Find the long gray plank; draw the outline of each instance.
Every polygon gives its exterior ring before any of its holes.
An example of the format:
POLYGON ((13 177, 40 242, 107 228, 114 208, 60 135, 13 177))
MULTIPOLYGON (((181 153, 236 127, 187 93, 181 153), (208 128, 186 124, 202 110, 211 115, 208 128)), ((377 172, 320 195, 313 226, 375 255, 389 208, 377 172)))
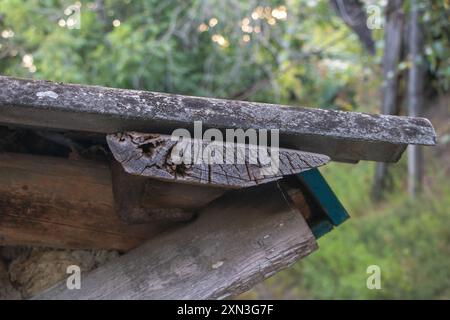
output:
POLYGON ((408 144, 434 145, 436 140, 435 132, 430 122, 424 118, 404 117, 384 115, 372 115, 354 112, 347 112, 259 103, 187 96, 123 89, 116 89, 94 86, 67 84, 36 80, 22 79, 0 76, 0 123, 18 125, 35 126, 58 129, 108 133, 127 131, 154 132, 169 134, 176 128, 185 128, 192 129, 194 121, 202 121, 204 128, 278 129, 280 130, 281 146, 328 155, 334 160, 353 161, 364 160, 387 161, 397 161, 408 144))

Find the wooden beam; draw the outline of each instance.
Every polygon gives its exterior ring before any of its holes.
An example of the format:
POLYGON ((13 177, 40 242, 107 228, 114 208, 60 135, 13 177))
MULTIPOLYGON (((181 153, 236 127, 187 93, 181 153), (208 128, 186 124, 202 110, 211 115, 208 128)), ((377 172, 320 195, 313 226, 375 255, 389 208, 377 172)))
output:
POLYGON ((389 161, 398 161, 407 144, 435 145, 436 136, 433 127, 427 119, 384 115, 371 115, 354 112, 347 112, 228 100, 185 96, 132 90, 115 89, 92 86, 57 83, 46 81, 23 79, 0 76, 0 123, 22 126, 34 126, 55 129, 109 133, 128 131, 149 132, 157 132, 170 135, 175 128, 186 128, 192 130, 194 121, 201 121, 205 128, 229 129, 278 129, 280 133, 280 146, 328 155, 334 160, 355 161, 362 160, 389 161))
POLYGON ((161 181, 142 176, 131 175, 125 172, 121 164, 114 160, 111 162, 113 189, 115 208, 122 221, 130 224, 151 222, 156 221, 188 221, 192 219, 198 209, 203 208, 212 201, 227 192, 229 189, 204 185, 196 185, 161 181))
MULTIPOLYGON (((295 174, 324 165, 329 161, 329 157, 324 155, 280 148, 277 154, 267 154, 265 159, 261 158, 256 147, 244 144, 228 144, 224 143, 208 150, 208 141, 193 139, 187 142, 179 138, 175 138, 165 135, 130 132, 107 135, 107 142, 115 158, 129 174, 154 178, 170 181, 229 188, 239 188, 253 186, 280 179, 285 175, 295 174), (188 164, 183 161, 175 162, 171 153, 188 155, 188 164), (208 154, 213 154, 219 162, 215 163, 208 159, 208 154), (228 154, 233 155, 227 163, 226 159, 228 154), (196 147, 201 150, 196 152, 196 147)), ((271 151, 267 147, 265 151, 271 151)))
POLYGON ((252 188, 233 191, 215 201, 201 212, 198 219, 192 223, 163 234, 109 263, 83 276, 81 290, 68 290, 65 282, 35 297, 35 299, 220 299, 239 294, 250 289, 256 283, 291 265, 317 248, 315 239, 300 212, 287 201, 276 182, 252 188))
POLYGON ((137 246, 173 225, 163 221, 139 225, 128 225, 120 220, 114 209, 110 170, 107 164, 83 160, 71 160, 60 158, 22 154, 0 153, 0 246, 9 245, 26 245, 76 249, 111 249, 126 251, 137 246))

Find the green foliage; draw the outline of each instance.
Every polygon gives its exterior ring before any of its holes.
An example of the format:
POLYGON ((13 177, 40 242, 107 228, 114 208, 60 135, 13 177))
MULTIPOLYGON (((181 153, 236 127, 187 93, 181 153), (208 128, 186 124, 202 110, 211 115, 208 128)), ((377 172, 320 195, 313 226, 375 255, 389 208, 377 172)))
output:
MULTIPOLYGON (((450 182, 436 167, 430 172, 433 183, 420 198, 411 201, 405 193, 397 192, 380 207, 372 206, 367 196, 367 181, 372 173, 367 164, 351 167, 347 165, 339 164, 327 168, 324 173, 333 188, 354 217, 319 240, 320 249, 288 270, 282 272, 267 281, 264 287, 270 292, 269 296, 282 297, 335 299, 450 299, 450 210, 450 182), (366 268, 370 265, 378 265, 381 269, 381 290, 369 290, 366 286, 367 275, 366 268)), ((263 291, 260 287, 257 291, 249 292, 246 297, 256 298, 263 291)))
POLYGON ((373 165, 367 162, 362 162, 356 166, 352 164, 331 163, 321 169, 322 173, 327 181, 332 181, 332 187, 338 198, 342 201, 345 208, 353 214, 358 212, 360 208, 370 208, 372 205, 370 198, 371 181, 373 174, 373 165))
POLYGON ((424 3, 425 14, 423 17, 423 22, 426 26, 425 39, 425 53, 429 71, 434 75, 433 84, 439 91, 450 91, 450 5, 449 1, 444 1, 432 0, 430 5, 428 1, 424 3))
POLYGON ((334 15, 326 2, 295 0, 286 5, 274 0, 220 1, 216 0, 164 1, 149 0, 80 2, 80 29, 68 29, 69 17, 63 11, 75 1, 36 1, 2 0, 0 4, 0 31, 13 31, 14 37, 0 37, 0 72, 9 75, 31 77, 56 81, 82 83, 217 97, 233 97, 271 102, 295 103, 325 107, 354 108, 354 92, 347 84, 357 81, 354 76, 360 73, 363 64, 354 63, 361 55, 360 47, 347 27, 334 15), (274 19, 270 11, 281 8, 287 12, 287 18, 274 19), (32 68, 22 61, 32 56, 32 68), (117 19, 121 25, 112 25, 117 19), (255 84, 258 90, 252 91, 255 84))
MULTIPOLYGON (((0 32, 12 30, 14 37, 0 37, 0 73, 59 81, 84 83, 196 95, 237 98, 315 106, 326 108, 353 109, 365 104, 356 93, 360 90, 368 90, 378 84, 376 63, 381 53, 374 59, 367 57, 356 37, 331 10, 327 1, 292 0, 284 4, 276 0, 221 1, 217 0, 162 1, 150 0, 59 1, 55 0, 38 1, 2 0, 0 4, 0 32), (57 25, 68 22, 69 17, 63 11, 74 3, 80 3, 81 21, 80 30, 57 25), (288 19, 274 19, 263 10, 273 10, 285 6, 288 19), (33 68, 23 64, 24 56, 33 57, 33 68), (243 26, 246 19, 251 30, 244 30, 243 26), (254 12, 261 13, 255 19, 251 18, 254 12), (121 21, 119 26, 112 26, 115 20, 121 21), (210 26, 212 20, 216 19, 216 24, 210 26)), ((435 77, 435 87, 445 91, 449 89, 450 70, 449 63, 449 10, 447 1, 432 1, 432 5, 426 8, 424 21, 427 25, 426 51, 429 69, 435 77)), ((377 42, 382 42, 382 33, 374 32, 377 42)))

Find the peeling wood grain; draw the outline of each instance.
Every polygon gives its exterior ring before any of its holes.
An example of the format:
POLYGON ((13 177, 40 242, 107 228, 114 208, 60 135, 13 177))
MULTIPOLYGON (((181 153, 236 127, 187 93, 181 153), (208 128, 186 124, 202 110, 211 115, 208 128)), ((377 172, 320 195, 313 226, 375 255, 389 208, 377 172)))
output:
POLYGON ((132 90, 116 89, 92 86, 56 83, 47 81, 22 79, 0 76, 0 123, 82 131, 109 133, 125 131, 157 132, 171 134, 174 129, 181 128, 192 129, 194 121, 201 121, 205 127, 222 129, 279 129, 281 136, 281 146, 328 155, 334 160, 356 161, 360 160, 397 161, 407 144, 435 145, 436 139, 434 129, 427 119, 421 118, 363 114, 362 113, 284 106, 269 104, 195 97, 132 90))
POLYGON ((225 160, 228 151, 234 152, 236 156, 229 162, 221 163, 209 163, 203 159, 197 162, 195 156, 202 157, 202 154, 198 155, 194 153, 196 143, 203 145, 201 149, 206 150, 208 143, 204 141, 191 139, 188 143, 184 143, 180 138, 157 134, 151 134, 132 132, 112 134, 107 136, 107 142, 116 160, 121 163, 126 172, 130 174, 166 180, 196 184, 204 184, 236 188, 252 186, 280 179, 285 175, 294 174, 326 164, 329 160, 329 156, 287 149, 279 149, 279 157, 278 170, 268 174, 262 171, 268 169, 273 163, 260 161, 256 149, 252 149, 247 145, 240 144, 222 145, 215 149, 216 157, 219 153, 221 158, 225 160), (191 148, 193 158, 191 164, 173 162, 172 153, 177 147, 185 152, 186 148, 191 148), (255 155, 252 163, 250 154, 255 155), (237 157, 241 158, 239 163, 237 157))
POLYGON ((109 263, 83 276, 81 290, 70 290, 62 283, 35 297, 35 299, 221 299, 239 294, 250 289, 254 285, 309 254, 317 248, 315 239, 300 212, 288 203, 276 183, 269 183, 258 187, 234 191, 217 200, 201 212, 197 220, 183 227, 167 232, 109 263))

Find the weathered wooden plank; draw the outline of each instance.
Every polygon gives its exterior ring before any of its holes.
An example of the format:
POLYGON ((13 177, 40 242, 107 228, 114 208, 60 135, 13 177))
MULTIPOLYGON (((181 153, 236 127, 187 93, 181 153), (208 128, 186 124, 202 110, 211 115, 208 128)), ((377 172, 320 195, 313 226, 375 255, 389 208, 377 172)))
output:
MULTIPOLYGON (((107 142, 115 158, 129 174, 186 183, 237 188, 253 186, 280 179, 285 175, 296 174, 326 164, 329 160, 328 156, 294 150, 279 148, 276 154, 270 154, 260 157, 256 147, 243 144, 228 144, 224 143, 208 150, 208 142, 203 140, 191 139, 187 142, 178 137, 173 137, 165 135, 130 132, 111 134, 107 136, 107 142), (174 160, 173 153, 177 158, 188 154, 187 159, 191 163, 185 163, 182 159, 174 160), (217 162, 211 161, 209 155, 216 158, 217 162), (196 145, 202 151, 196 152, 196 145), (227 155, 232 155, 227 162, 227 155), (189 154, 185 151, 190 148, 189 154)), ((271 148, 265 148, 262 153, 270 152, 271 148)))
POLYGON ((140 225, 128 225, 121 221, 114 209, 110 170, 107 164, 83 160, 77 160, 21 154, 0 153, 0 245, 27 245, 77 249, 111 249, 126 251, 135 247, 169 227, 168 222, 156 222, 140 225))
POLYGON ((232 191, 214 202, 201 212, 197 220, 183 227, 167 232, 111 262, 83 276, 81 290, 68 290, 64 282, 34 298, 38 299, 221 299, 244 292, 259 282, 307 255, 317 248, 315 239, 300 212, 287 202, 276 183, 270 183, 253 188, 232 191))
POLYGON ((126 173, 117 161, 112 161, 111 166, 115 208, 121 219, 127 223, 143 223, 161 220, 170 221, 188 221, 192 219, 198 209, 203 208, 212 201, 225 193, 230 189, 200 185, 182 184, 156 180, 141 176, 137 176, 126 173))
POLYGON ((29 125, 49 128, 108 133, 127 131, 154 132, 171 134, 174 129, 181 128, 192 129, 194 121, 201 121, 205 128, 232 129, 280 129, 280 146, 328 155, 334 160, 356 161, 360 160, 397 161, 407 144, 418 144, 431 145, 435 144, 435 132, 428 119, 382 115, 371 115, 359 113, 296 107, 290 107, 268 104, 195 97, 149 92, 57 83, 45 81, 29 80, 0 76, 0 123, 19 125, 29 125))

